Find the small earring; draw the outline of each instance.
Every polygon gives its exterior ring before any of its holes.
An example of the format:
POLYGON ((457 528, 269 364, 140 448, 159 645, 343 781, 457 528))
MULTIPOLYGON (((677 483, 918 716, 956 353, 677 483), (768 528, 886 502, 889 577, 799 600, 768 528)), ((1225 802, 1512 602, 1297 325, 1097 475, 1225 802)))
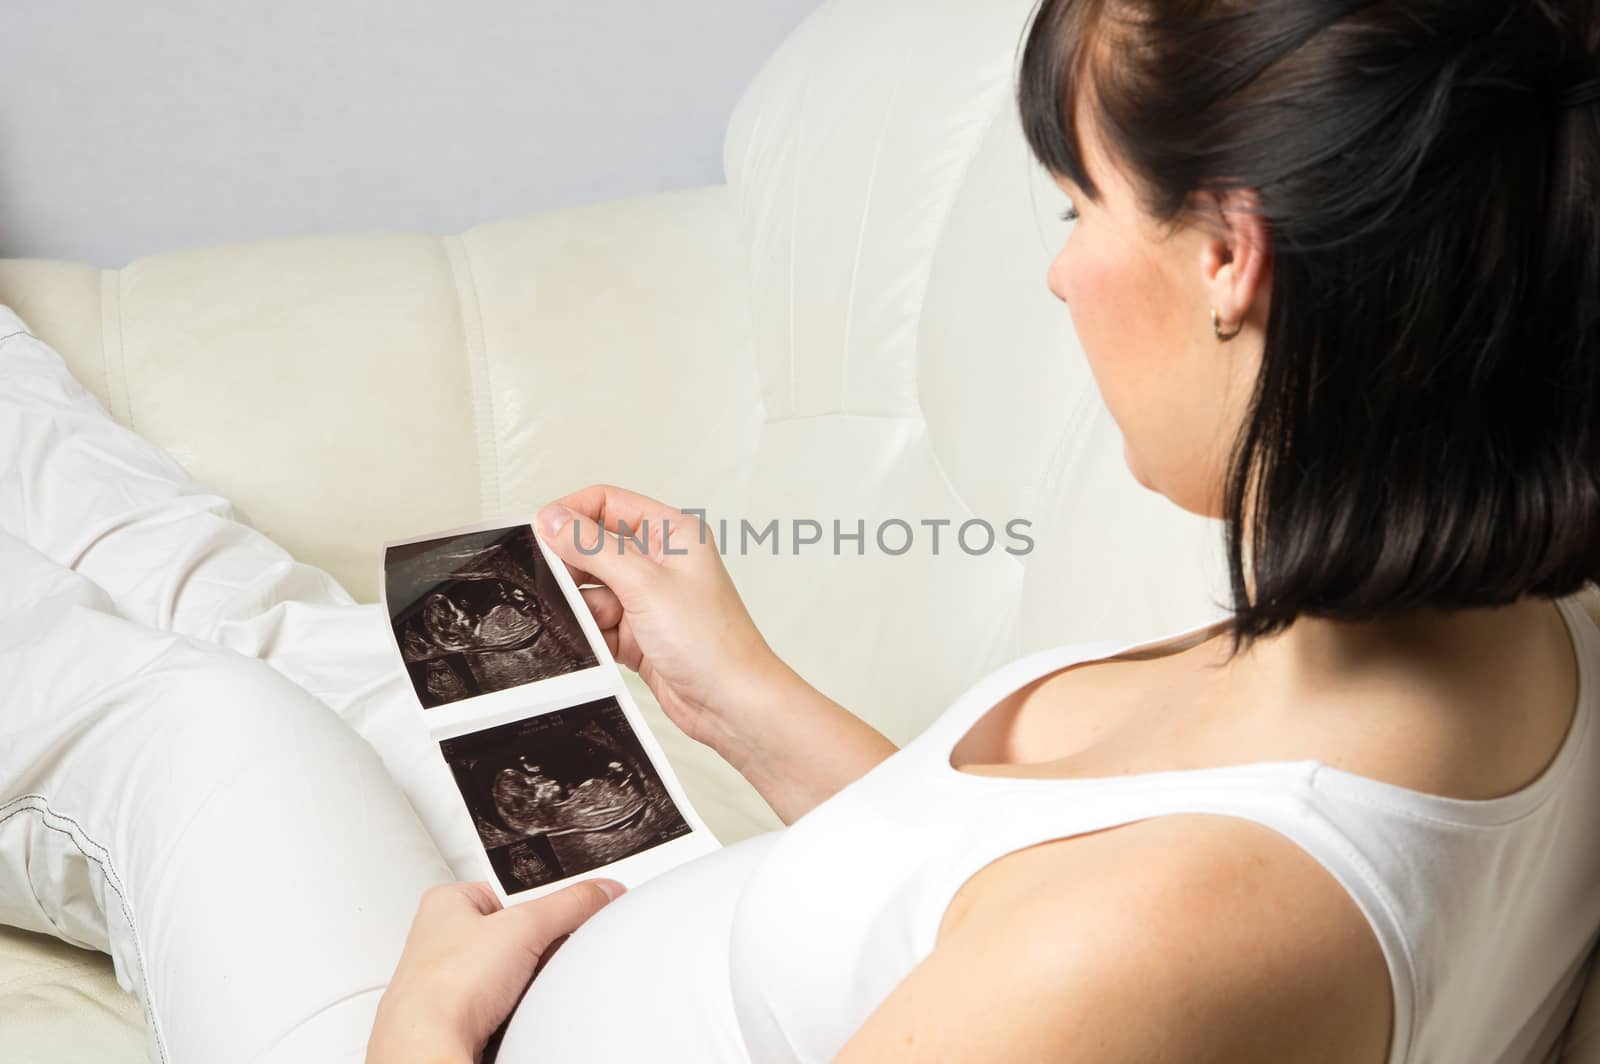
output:
POLYGON ((1242 320, 1231 332, 1224 334, 1221 330, 1219 314, 1214 306, 1210 311, 1215 336, 1220 341, 1226 342, 1237 336, 1244 326, 1242 320))

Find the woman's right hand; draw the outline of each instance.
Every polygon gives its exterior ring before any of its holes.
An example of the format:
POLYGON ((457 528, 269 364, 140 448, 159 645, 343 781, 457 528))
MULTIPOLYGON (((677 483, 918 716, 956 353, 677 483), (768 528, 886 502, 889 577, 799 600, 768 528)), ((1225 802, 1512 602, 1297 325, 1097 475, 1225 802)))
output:
POLYGON ((653 499, 609 485, 592 485, 554 501, 540 510, 535 523, 542 540, 563 560, 576 582, 603 585, 580 589, 615 659, 640 674, 669 718, 687 735, 726 754, 745 730, 740 715, 757 711, 772 699, 780 686, 799 680, 769 647, 752 620, 725 567, 712 532, 699 518, 653 499))

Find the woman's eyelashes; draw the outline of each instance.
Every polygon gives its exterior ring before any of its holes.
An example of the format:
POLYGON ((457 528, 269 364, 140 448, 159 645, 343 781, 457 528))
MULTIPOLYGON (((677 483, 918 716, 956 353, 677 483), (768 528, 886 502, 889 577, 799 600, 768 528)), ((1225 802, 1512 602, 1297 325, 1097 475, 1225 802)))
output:
POLYGON ((1078 212, 1075 206, 1069 206, 1060 214, 1060 219, 1064 222, 1072 222, 1077 220, 1079 216, 1078 212))

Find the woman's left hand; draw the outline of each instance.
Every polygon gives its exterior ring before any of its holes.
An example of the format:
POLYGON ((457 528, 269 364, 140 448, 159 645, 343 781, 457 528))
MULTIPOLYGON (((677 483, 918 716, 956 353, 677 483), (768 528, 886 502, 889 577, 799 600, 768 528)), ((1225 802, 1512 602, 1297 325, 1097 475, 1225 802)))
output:
POLYGON ((487 883, 451 883, 432 887, 423 895, 394 977, 381 998, 367 1051, 367 1064, 430 1064, 477 1061, 491 1035, 510 1015, 551 946, 566 936, 626 888, 614 880, 590 878, 529 902, 504 908, 487 883))

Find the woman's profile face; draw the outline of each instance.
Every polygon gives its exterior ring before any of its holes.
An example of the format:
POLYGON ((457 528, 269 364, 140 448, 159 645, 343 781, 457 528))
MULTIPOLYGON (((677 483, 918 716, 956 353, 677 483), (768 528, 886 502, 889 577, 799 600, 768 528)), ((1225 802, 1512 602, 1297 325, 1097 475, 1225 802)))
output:
POLYGON ((1075 329, 1104 402, 1123 435, 1125 461, 1137 482, 1190 511, 1214 518, 1222 513, 1221 490, 1230 445, 1241 422, 1260 358, 1270 275, 1262 270, 1252 284, 1240 284, 1226 237, 1190 226, 1168 233, 1139 208, 1134 188, 1106 154, 1086 115, 1078 124, 1088 174, 1102 196, 1095 204, 1065 175, 1053 175, 1079 215, 1049 269, 1047 283, 1052 293, 1069 307, 1075 329), (1217 305, 1225 334, 1244 321, 1245 329, 1225 344, 1217 339, 1209 313, 1217 305), (1253 288, 1249 303, 1241 289, 1253 288))

